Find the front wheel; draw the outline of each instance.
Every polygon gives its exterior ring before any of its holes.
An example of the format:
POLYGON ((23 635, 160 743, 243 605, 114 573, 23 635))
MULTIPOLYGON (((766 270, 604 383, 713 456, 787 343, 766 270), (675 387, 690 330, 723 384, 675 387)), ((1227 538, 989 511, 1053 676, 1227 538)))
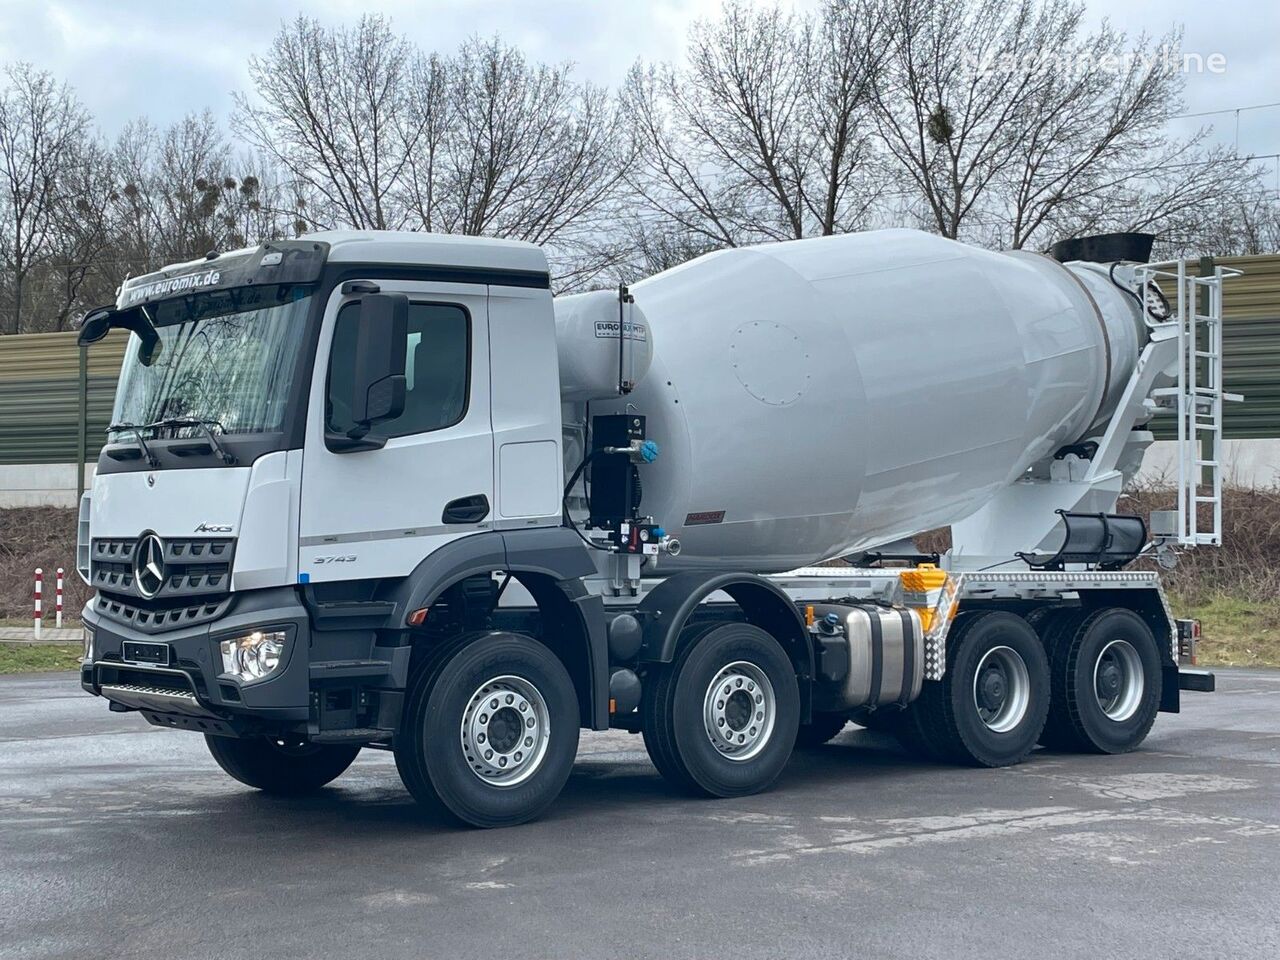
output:
POLYGON ((799 693, 795 670, 783 649, 768 632, 747 623, 730 623, 710 628, 687 645, 672 664, 653 669, 646 681, 642 710, 642 728, 646 747, 661 775, 687 791, 715 797, 745 796, 766 789, 778 778, 791 755, 799 725, 799 693))
POLYGON ((476 827, 508 826, 534 819, 555 800, 569 777, 577 750, 580 721, 576 691, 564 666, 552 652, 534 640, 517 634, 495 632, 439 651, 413 677, 400 729, 393 741, 395 761, 405 786, 420 804, 476 827))
POLYGON ((206 735, 205 740, 212 757, 226 773, 240 782, 268 793, 283 795, 300 795, 318 790, 345 772, 359 753, 360 746, 315 744, 298 741, 264 738, 235 738, 206 735))

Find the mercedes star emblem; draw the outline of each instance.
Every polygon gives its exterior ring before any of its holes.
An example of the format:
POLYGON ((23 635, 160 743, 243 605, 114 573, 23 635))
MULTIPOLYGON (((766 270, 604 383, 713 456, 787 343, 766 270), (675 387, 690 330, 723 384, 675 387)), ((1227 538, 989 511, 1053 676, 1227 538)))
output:
POLYGON ((165 582, 164 547, 159 537, 153 533, 147 533, 140 538, 135 549, 134 566, 135 581, 139 593, 146 599, 155 598, 165 582))

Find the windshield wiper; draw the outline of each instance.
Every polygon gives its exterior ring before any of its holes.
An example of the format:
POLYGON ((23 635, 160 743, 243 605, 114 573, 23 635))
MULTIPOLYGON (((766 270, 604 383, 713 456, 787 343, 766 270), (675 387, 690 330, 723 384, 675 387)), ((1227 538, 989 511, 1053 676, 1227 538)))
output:
POLYGON ((155 469, 161 466, 160 461, 151 451, 144 438, 141 431, 151 425, 140 425, 130 422, 112 423, 107 427, 108 432, 119 431, 117 432, 131 431, 136 439, 139 447, 143 454, 148 465, 155 469))
POLYGON ((141 429, 148 429, 192 427, 201 429, 208 441, 212 450, 224 464, 231 465, 237 463, 237 458, 227 450, 219 440, 213 430, 214 426, 225 433, 225 427, 219 420, 212 418, 178 417, 171 417, 157 420, 144 425, 141 429))

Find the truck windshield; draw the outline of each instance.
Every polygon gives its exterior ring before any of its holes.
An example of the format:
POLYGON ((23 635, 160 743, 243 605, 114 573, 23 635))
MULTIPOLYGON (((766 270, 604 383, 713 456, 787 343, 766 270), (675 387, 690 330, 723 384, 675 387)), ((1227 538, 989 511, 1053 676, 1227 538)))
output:
POLYGON ((140 339, 131 335, 121 369, 110 434, 111 442, 126 442, 139 428, 167 426, 158 421, 190 420, 217 424, 225 434, 261 433, 280 430, 302 342, 312 287, 280 285, 230 289, 158 302, 146 306, 161 341, 152 365, 144 366, 138 359, 140 339))

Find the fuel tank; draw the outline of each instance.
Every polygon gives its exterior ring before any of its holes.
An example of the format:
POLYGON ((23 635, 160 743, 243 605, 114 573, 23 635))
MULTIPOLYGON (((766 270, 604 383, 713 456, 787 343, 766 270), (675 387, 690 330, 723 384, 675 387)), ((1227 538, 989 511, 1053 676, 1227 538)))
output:
POLYGON ((1094 433, 1116 406, 1146 337, 1137 302, 1094 265, 1062 264, 1038 254, 992 252, 913 230, 887 230, 731 249, 703 256, 631 287, 650 340, 647 372, 626 399, 591 401, 591 414, 632 410, 648 416, 648 436, 663 448, 657 462, 643 469, 643 508, 683 544, 680 557, 662 560, 664 569, 726 566, 761 572, 781 571, 880 545, 965 518, 1036 462, 1094 433))

